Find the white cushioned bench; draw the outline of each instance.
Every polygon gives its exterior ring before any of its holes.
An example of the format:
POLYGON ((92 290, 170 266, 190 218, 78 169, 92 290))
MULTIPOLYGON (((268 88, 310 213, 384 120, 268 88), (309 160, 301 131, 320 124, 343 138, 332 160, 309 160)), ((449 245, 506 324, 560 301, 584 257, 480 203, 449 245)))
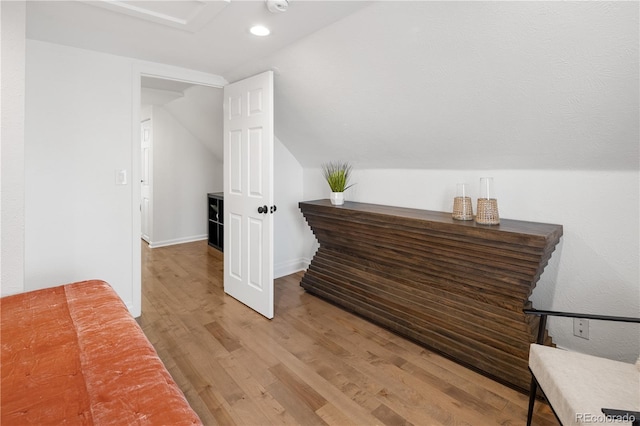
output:
POLYGON ((527 425, 531 425, 536 394, 539 386, 561 424, 565 426, 594 425, 627 425, 640 426, 640 356, 635 364, 570 351, 544 345, 547 317, 554 316, 620 322, 640 323, 640 318, 581 314, 530 309, 524 309, 525 313, 540 316, 537 343, 530 344, 529 359, 529 368, 532 374, 527 425))
POLYGON ((530 348, 529 366, 548 400, 553 402, 553 409, 564 426, 589 424, 612 425, 630 424, 632 422, 608 421, 601 408, 623 409, 633 411, 640 411, 640 370, 633 364, 540 345, 532 344, 530 348))

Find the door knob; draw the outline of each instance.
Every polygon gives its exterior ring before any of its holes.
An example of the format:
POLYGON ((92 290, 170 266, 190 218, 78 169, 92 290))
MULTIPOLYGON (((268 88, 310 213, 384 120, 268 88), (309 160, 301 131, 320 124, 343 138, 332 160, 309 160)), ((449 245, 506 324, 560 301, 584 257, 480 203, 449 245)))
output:
POLYGON ((274 213, 277 209, 277 206, 273 205, 272 207, 271 205, 270 212, 270 213, 274 213))
POLYGON ((264 213, 265 215, 268 211, 268 209, 266 205, 258 207, 258 213, 262 214, 264 213))

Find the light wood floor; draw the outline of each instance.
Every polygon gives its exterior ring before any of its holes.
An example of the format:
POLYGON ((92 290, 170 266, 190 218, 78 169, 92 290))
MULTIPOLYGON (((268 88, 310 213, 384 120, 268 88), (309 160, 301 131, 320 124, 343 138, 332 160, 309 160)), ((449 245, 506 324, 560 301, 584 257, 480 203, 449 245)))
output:
MULTIPOLYGON (((524 425, 526 420, 526 396, 448 360, 305 292, 299 285, 300 273, 277 279, 275 285, 275 319, 267 320, 223 292, 222 277, 222 254, 202 242, 150 249, 143 243, 143 285, 141 326, 194 409, 206 425, 294 425, 524 425)), ((558 424, 546 405, 537 403, 535 425, 554 425, 558 424)))

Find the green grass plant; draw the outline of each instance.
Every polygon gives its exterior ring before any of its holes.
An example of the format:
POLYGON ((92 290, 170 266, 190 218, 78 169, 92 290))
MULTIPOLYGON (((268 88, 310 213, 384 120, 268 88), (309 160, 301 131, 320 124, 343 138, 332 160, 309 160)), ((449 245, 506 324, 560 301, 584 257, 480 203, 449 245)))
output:
POLYGON ((354 184, 349 184, 352 166, 347 162, 330 162, 322 165, 323 174, 332 192, 343 192, 354 184))

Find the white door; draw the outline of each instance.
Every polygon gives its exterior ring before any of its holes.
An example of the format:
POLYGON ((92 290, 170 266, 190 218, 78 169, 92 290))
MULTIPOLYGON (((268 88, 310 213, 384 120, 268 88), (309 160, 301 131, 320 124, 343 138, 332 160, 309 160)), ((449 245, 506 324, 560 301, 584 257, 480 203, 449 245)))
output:
POLYGON ((273 84, 273 73, 269 71, 250 78, 225 86, 224 91, 224 277, 224 291, 266 317, 273 318, 274 304, 273 271, 273 84))
POLYGON ((141 123, 141 204, 140 208, 141 214, 141 238, 150 244, 151 222, 151 169, 152 129, 152 123, 149 118, 141 123))

